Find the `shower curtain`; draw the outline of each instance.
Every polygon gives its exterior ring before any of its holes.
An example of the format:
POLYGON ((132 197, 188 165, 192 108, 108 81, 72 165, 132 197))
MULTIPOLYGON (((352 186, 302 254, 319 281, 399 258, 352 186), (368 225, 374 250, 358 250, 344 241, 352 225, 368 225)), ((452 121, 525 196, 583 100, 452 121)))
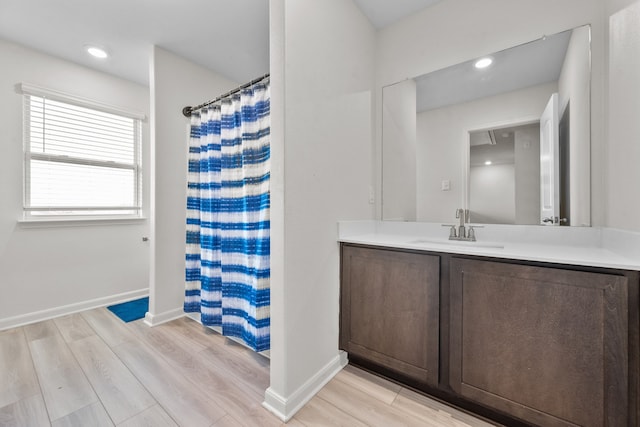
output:
POLYGON ((239 338, 256 351, 269 350, 270 338, 270 219, 269 215, 270 143, 270 93, 268 80, 264 80, 191 115, 187 201, 186 266, 186 287, 184 308, 186 312, 199 312, 204 325, 221 326, 223 335, 239 338))

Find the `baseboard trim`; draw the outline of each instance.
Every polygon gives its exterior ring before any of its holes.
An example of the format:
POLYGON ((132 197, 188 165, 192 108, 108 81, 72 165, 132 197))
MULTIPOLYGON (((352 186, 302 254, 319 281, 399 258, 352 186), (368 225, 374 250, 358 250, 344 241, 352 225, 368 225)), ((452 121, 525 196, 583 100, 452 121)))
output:
POLYGON ((147 312, 143 322, 148 326, 153 327, 185 316, 184 309, 182 307, 163 312, 164 313, 152 314, 151 312, 147 312))
POLYGON ((286 423, 309 401, 338 373, 348 364, 347 352, 340 351, 338 355, 288 397, 282 396, 270 387, 265 392, 265 399, 262 406, 286 423))
POLYGON ((8 329, 46 320, 87 310, 110 305, 128 301, 144 297, 149 295, 149 288, 145 288, 137 290, 108 296, 48 309, 11 317, 0 319, 0 330, 8 329))

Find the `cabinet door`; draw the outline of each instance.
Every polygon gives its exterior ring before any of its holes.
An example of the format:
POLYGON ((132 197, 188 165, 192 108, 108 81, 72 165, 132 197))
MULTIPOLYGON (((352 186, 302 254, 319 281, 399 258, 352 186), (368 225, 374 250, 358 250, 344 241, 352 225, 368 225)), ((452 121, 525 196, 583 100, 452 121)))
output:
POLYGON ((452 258, 450 265, 451 279, 450 382, 453 389, 466 398, 505 412, 537 425, 552 426, 627 426, 628 340, 628 279, 622 276, 452 258))
POLYGON ((341 322, 340 342, 342 348, 351 355, 363 358, 410 378, 425 383, 437 384, 438 379, 439 277, 439 256, 349 246, 344 244, 342 251, 341 322))

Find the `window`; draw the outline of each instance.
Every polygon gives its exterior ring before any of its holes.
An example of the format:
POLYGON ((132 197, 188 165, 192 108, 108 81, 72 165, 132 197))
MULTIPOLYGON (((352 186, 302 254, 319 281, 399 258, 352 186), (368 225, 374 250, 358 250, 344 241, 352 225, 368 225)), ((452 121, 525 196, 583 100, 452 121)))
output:
POLYGON ((141 216, 140 164, 141 119, 93 107, 85 101, 75 103, 42 93, 35 94, 27 92, 23 84, 24 96, 25 140, 25 172, 24 205, 25 218, 30 219, 49 217, 141 216))

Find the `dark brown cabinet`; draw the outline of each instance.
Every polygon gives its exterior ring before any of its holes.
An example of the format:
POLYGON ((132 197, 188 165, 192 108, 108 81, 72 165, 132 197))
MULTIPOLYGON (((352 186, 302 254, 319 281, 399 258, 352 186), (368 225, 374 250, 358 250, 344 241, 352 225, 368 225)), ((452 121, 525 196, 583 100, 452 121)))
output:
POLYGON ((352 362, 506 425, 639 427, 640 349, 640 276, 638 272, 426 252, 342 244, 341 275, 340 347, 348 352, 352 362))
POLYGON ((627 328, 628 280, 625 276, 452 258, 450 265, 451 300, 450 313, 450 384, 455 392, 466 398, 514 415, 533 424, 545 426, 627 426, 627 372, 628 358, 627 328))
POLYGON ((399 374, 426 383, 437 383, 438 377, 439 260, 437 256, 346 246, 342 248, 341 325, 340 346, 352 356, 365 358, 399 374))

